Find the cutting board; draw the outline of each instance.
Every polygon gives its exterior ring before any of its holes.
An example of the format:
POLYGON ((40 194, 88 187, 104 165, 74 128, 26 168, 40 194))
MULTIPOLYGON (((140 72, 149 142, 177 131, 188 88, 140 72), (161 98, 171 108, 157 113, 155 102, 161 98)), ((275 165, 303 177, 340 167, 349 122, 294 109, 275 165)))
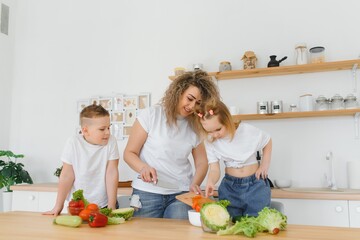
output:
MULTIPOLYGON (((192 198, 198 195, 192 192, 188 192, 188 193, 181 194, 176 196, 176 199, 190 206, 192 206, 192 198)), ((199 199, 198 202, 200 204, 208 203, 211 202, 215 202, 215 200, 211 200, 213 199, 202 197, 204 198, 199 199)))

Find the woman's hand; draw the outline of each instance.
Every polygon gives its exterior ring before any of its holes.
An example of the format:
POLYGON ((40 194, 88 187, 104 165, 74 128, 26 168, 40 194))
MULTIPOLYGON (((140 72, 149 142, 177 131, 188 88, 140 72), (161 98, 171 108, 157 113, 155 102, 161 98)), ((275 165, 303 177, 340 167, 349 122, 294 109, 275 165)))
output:
POLYGON ((201 186, 196 185, 198 184, 192 183, 189 187, 189 191, 191 192, 195 192, 194 193, 202 195, 202 193, 200 187, 201 186))
POLYGON ((140 175, 141 179, 145 182, 152 182, 156 183, 157 181, 157 173, 155 168, 148 166, 150 165, 145 165, 140 171, 140 175))

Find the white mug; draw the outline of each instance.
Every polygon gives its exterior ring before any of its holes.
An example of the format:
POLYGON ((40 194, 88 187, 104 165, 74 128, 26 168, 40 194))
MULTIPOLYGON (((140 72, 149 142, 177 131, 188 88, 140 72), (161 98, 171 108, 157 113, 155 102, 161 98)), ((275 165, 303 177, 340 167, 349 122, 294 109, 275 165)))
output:
POLYGON ((313 96, 310 94, 304 94, 299 97, 299 103, 300 111, 313 111, 314 107, 313 100, 313 96))

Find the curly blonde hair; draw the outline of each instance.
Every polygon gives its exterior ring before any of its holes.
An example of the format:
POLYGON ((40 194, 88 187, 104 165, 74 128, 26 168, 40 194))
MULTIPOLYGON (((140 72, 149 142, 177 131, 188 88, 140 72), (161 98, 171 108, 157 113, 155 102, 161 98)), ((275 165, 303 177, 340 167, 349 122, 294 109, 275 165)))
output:
MULTIPOLYGON (((220 100, 216 100, 214 101, 210 101, 204 104, 199 105, 195 110, 195 114, 197 115, 197 122, 201 125, 201 121, 205 121, 217 116, 220 123, 221 124, 226 127, 227 131, 229 134, 232 140, 234 136, 236 131, 237 125, 234 121, 226 105, 220 100)), ((207 136, 207 132, 201 127, 200 135, 204 138, 208 137, 207 136)))
MULTIPOLYGON (((197 87, 199 89, 201 96, 201 102, 204 103, 212 99, 217 99, 220 97, 218 87, 211 78, 206 72, 201 70, 193 71, 186 72, 175 79, 169 86, 160 102, 164 109, 167 119, 168 125, 176 125, 177 109, 180 99, 181 95, 191 86, 197 87)), ((187 118, 193 130, 198 134, 200 133, 201 127, 197 122, 194 114, 190 114, 187 118)))

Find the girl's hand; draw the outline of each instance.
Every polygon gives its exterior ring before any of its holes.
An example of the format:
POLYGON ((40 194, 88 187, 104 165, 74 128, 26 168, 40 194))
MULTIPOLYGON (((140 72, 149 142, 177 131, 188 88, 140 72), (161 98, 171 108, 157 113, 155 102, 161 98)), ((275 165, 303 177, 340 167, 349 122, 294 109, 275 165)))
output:
POLYGON ((209 183, 209 181, 206 186, 205 195, 205 197, 213 196, 214 195, 215 187, 213 183, 209 183))
POLYGON ((156 183, 157 181, 157 176, 156 169, 147 165, 141 169, 140 172, 140 178, 145 182, 152 182, 156 183))
POLYGON ((260 165, 255 174, 256 178, 259 180, 260 178, 265 179, 268 177, 268 167, 264 166, 264 164, 260 164, 260 165))
POLYGON ((197 184, 193 183, 192 183, 189 188, 190 193, 191 192, 195 192, 194 193, 202 195, 202 193, 200 188, 197 184))

